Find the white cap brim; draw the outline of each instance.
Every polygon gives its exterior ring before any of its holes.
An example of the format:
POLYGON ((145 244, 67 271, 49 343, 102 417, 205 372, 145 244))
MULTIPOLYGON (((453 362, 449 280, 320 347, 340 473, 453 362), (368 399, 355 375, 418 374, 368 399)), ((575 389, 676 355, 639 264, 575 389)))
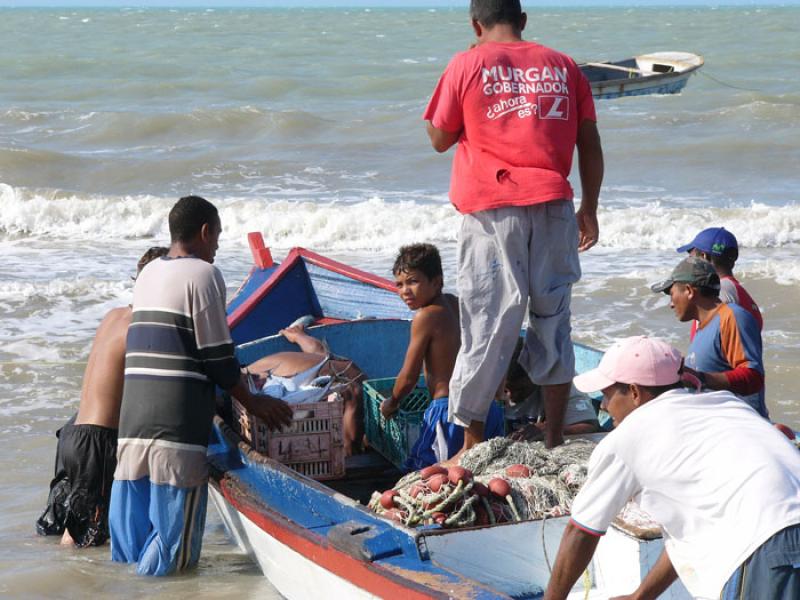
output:
POLYGON ((595 368, 582 374, 575 376, 573 382, 576 388, 580 391, 586 393, 592 393, 600 391, 612 385, 616 382, 603 373, 597 368, 595 368))

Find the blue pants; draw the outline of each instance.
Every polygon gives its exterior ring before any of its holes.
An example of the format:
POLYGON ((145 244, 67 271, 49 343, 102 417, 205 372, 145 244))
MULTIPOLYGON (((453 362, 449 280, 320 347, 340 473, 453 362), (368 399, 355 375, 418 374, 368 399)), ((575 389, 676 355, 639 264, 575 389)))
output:
POLYGON ((800 596, 800 524, 779 531, 760 546, 732 575, 724 587, 721 596, 722 600, 797 600, 800 596))
POLYGON ((111 539, 112 560, 117 562, 138 563, 137 572, 141 575, 167 575, 195 566, 199 559, 205 522, 208 490, 206 484, 191 488, 179 488, 164 484, 152 484, 147 476, 135 481, 115 480, 112 487, 109 520, 111 539))
MULTIPOLYGON (((464 435, 463 428, 453 423, 448 422, 448 397, 434 399, 424 413, 420 434, 401 470, 408 472, 421 469, 437 462, 433 447, 436 441, 437 423, 441 424, 447 442, 448 458, 452 457, 463 447, 464 435)), ((484 426, 485 440, 505 435, 504 413, 501 405, 493 400, 484 426)))

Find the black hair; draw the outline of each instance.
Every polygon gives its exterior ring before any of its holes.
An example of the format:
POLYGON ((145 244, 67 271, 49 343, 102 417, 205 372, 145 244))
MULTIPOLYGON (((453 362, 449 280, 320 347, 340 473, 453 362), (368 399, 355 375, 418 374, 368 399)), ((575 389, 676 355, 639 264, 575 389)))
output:
POLYGON ((471 0, 470 7, 470 17, 486 28, 491 28, 497 24, 502 23, 511 25, 521 29, 523 12, 519 0, 471 0))
MULTIPOLYGON (((701 297, 710 298, 714 298, 719 297, 720 292, 719 287, 715 287, 717 288, 697 284, 689 282, 675 282, 671 285, 679 284, 685 287, 690 286, 694 288, 698 292, 701 297)), ((664 292, 669 293, 669 288, 664 292)))
POLYGON ((519 364, 518 360, 524 345, 524 338, 518 337, 505 378, 505 387, 509 392, 512 402, 517 403, 523 401, 539 388, 531 380, 524 368, 519 364))
POLYGON ((443 275, 441 261, 439 251, 434 245, 426 243, 419 243, 401 247, 392 269, 392 272, 395 276, 401 272, 407 272, 413 269, 421 272, 430 279, 443 275))
POLYGON ((520 383, 527 382, 531 382, 524 368, 519 364, 518 360, 524 345, 524 339, 518 336, 514 351, 513 351, 509 367, 506 374, 506 382, 520 383))
POLYGON ((145 266, 155 259, 166 255, 169 251, 169 247, 155 246, 148 249, 139 260, 137 264, 137 271, 135 279, 141 272, 145 266))
POLYGON ((719 297, 719 291, 720 293, 719 287, 715 288, 704 286, 694 286, 698 291, 701 296, 707 298, 715 298, 719 297))
POLYGON ((734 267, 735 263, 738 258, 738 249, 730 247, 724 250, 720 256, 709 254, 711 264, 718 270, 732 271, 734 267))
MULTIPOLYGON (((682 382, 680 380, 671 384, 656 386, 651 386, 639 384, 635 384, 641 389, 649 393, 654 398, 655 398, 673 389, 680 389, 684 387, 682 382)), ((631 384, 618 382, 613 385, 619 392, 624 393, 628 390, 631 384)))
POLYGON ((219 216, 216 207, 208 201, 198 196, 187 196, 179 199, 170 211, 168 219, 170 234, 172 242, 188 242, 194 239, 200 232, 204 224, 219 225, 219 216))

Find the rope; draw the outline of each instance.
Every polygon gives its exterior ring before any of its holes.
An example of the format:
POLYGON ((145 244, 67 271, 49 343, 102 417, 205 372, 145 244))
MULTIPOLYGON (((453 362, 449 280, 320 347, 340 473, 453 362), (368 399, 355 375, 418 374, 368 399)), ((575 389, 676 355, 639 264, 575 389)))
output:
POLYGON ((584 596, 584 600, 588 600, 590 592, 592 585, 591 575, 588 566, 583 574, 584 596))
MULTIPOLYGON (((545 539, 545 530, 546 522, 548 517, 546 515, 542 517, 541 538, 543 552, 549 574, 552 575, 552 567, 547 550, 545 539)), ((582 580, 584 588, 584 600, 588 600, 592 586, 592 580, 590 571, 588 565, 583 574, 582 580)))
POLYGON ((542 517, 541 537, 543 552, 546 562, 549 574, 553 575, 552 574, 552 567, 549 558, 546 546, 545 539, 545 528, 547 517, 546 515, 542 517))
POLYGON ((726 87, 743 91, 758 92, 763 92, 762 89, 747 88, 729 84, 713 76, 702 70, 698 70, 697 73, 704 76, 721 85, 726 87))

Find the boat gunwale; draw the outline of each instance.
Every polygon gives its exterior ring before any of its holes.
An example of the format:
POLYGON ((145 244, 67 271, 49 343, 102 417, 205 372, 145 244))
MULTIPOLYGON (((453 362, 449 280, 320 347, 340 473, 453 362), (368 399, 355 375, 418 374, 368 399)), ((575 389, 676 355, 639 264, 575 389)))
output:
MULTIPOLYGON (((230 329, 236 327, 250 312, 254 306, 258 305, 271 290, 276 287, 298 262, 306 262, 330 271, 386 291, 397 293, 396 285, 387 279, 350 266, 328 258, 302 247, 293 247, 276 269, 251 295, 228 316, 228 324, 230 329)), ((257 251, 251 247, 252 252, 257 251)), ((253 270, 259 268, 254 266, 253 270)))

